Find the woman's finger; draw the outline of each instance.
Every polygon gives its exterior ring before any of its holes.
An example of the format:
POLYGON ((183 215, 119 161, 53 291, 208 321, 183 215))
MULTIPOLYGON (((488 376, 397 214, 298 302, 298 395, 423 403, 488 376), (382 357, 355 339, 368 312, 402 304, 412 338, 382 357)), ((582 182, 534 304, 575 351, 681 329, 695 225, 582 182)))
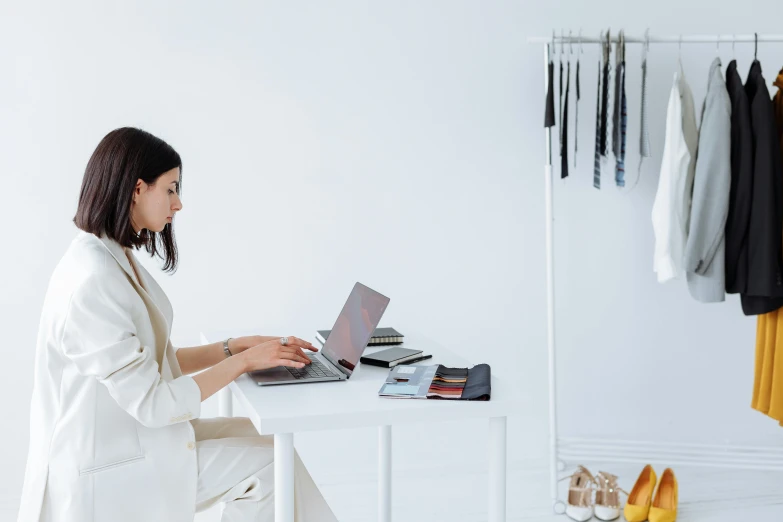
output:
POLYGON ((294 349, 287 350, 281 350, 278 357, 287 359, 301 361, 307 363, 311 362, 309 358, 308 358, 302 353, 300 349, 294 349))
POLYGON ((279 350, 280 355, 281 354, 298 354, 301 349, 297 347, 291 346, 281 346, 279 350))
POLYGON ((277 366, 284 366, 298 368, 302 368, 306 365, 304 363, 300 362, 293 361, 288 359, 280 359, 276 362, 277 366))
POLYGON ((310 349, 313 351, 317 351, 314 346, 310 343, 299 338, 294 336, 288 336, 288 345, 292 345, 297 346, 304 348, 310 349))

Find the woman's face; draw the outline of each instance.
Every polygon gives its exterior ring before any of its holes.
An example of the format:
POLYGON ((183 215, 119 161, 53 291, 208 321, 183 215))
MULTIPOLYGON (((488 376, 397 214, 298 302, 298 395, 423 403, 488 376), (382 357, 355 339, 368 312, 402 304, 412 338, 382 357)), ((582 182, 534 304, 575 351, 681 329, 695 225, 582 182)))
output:
POLYGON ((131 221, 134 231, 138 234, 140 230, 146 229, 152 232, 161 232, 167 224, 172 222, 174 214, 182 209, 182 204, 178 192, 180 171, 178 167, 164 173, 156 180, 154 185, 149 185, 140 179, 137 182, 133 196, 131 212, 131 221))

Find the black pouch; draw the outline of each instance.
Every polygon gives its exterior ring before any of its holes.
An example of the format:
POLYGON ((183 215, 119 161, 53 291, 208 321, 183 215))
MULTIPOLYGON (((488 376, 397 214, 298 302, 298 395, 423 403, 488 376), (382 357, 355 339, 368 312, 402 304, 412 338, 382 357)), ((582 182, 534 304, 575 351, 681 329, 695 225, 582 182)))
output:
POLYGON ((479 364, 468 370, 468 374, 467 381, 463 390, 461 400, 469 400, 486 401, 490 400, 491 392, 491 370, 489 365, 485 364, 479 364))

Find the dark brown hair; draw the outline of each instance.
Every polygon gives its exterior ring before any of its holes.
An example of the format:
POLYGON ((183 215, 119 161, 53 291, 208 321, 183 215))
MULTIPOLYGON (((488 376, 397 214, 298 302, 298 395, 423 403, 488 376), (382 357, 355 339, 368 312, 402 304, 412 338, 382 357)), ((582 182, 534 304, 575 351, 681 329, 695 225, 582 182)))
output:
POLYGON ((175 272, 177 265, 177 250, 172 223, 167 223, 163 231, 158 233, 142 229, 138 235, 134 232, 130 218, 133 193, 138 179, 152 186, 161 175, 175 168, 180 167, 180 181, 176 192, 181 193, 182 163, 179 154, 167 143, 147 132, 136 128, 126 127, 113 130, 103 138, 93 153, 87 165, 83 179, 77 211, 73 221, 79 229, 99 236, 104 233, 124 247, 140 248, 144 246, 151 255, 156 255, 165 260, 164 271, 175 272))

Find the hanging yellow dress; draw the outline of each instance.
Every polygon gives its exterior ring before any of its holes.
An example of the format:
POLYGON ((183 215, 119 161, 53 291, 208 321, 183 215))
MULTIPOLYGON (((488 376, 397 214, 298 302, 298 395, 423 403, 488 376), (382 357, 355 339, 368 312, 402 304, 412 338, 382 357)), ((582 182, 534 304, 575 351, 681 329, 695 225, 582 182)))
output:
MULTIPOLYGON (((776 420, 783 426, 783 313, 780 310, 757 316, 757 331, 754 388, 752 402, 752 408, 761 412, 776 420), (781 335, 776 335, 779 330, 781 335)), ((779 89, 774 97, 773 102, 779 137, 783 147, 783 69, 773 83, 779 89)))
POLYGON ((769 313, 758 316, 757 323, 755 374, 752 404, 752 408, 765 414, 783 424, 783 313, 777 310, 769 313), (777 336, 777 331, 781 331, 781 336, 777 336))

